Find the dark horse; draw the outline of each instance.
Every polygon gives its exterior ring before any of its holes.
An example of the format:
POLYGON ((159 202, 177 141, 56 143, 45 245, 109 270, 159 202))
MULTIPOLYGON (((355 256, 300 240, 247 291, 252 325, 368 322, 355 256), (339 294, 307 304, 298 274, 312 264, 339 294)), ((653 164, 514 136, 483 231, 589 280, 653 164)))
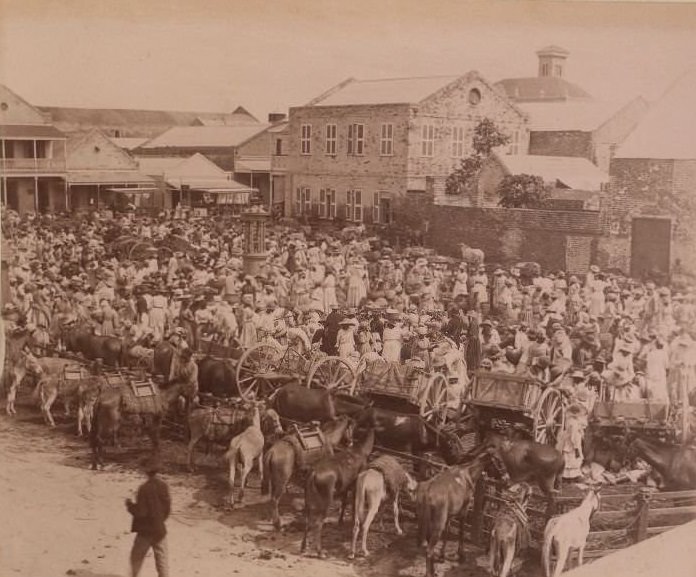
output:
POLYGON ((490 448, 496 449, 496 453, 502 461, 504 465, 512 483, 527 481, 534 481, 549 499, 560 490, 561 475, 565 467, 563 455, 553 447, 530 440, 520 439, 512 439, 500 433, 490 432, 485 438, 482 444, 473 451, 471 455, 477 455, 490 448))
POLYGON ((628 453, 630 457, 637 456, 645 460, 657 471, 664 481, 666 487, 672 489, 679 490, 696 489, 696 449, 682 446, 673 446, 638 438, 630 444, 628 453))
POLYGON ((122 342, 119 338, 112 336, 95 335, 91 327, 73 324, 62 327, 62 339, 67 350, 72 352, 81 353, 86 358, 92 360, 101 359, 105 365, 118 367, 122 360, 123 346, 122 342))
POLYGON ((420 457, 429 452, 437 452, 448 465, 456 464, 463 456, 457 450, 457 444, 453 433, 443 431, 428 422, 419 415, 415 414, 404 414, 374 406, 373 413, 376 441, 379 446, 420 457))

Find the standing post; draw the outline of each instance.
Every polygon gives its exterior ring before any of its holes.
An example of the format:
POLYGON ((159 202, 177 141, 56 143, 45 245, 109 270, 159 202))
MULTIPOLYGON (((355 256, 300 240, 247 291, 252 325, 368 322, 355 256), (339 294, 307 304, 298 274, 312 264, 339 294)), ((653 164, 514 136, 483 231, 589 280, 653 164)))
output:
POLYGON ((638 512, 638 517, 636 523, 635 535, 634 536, 635 542, 639 542, 643 540, 647 537, 647 532, 649 520, 649 512, 651 496, 651 491, 645 487, 640 489, 639 493, 636 496, 638 512))

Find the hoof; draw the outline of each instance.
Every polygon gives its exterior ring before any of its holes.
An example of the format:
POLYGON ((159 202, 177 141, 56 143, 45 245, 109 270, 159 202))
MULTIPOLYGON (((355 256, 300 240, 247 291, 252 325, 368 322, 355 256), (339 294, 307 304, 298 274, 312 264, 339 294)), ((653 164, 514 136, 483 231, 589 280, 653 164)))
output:
POLYGON ((355 559, 355 554, 354 552, 351 552, 348 554, 348 558, 352 560, 355 559))
POLYGON ((322 550, 317 553, 317 558, 322 559, 327 559, 328 557, 327 553, 324 551, 322 550))

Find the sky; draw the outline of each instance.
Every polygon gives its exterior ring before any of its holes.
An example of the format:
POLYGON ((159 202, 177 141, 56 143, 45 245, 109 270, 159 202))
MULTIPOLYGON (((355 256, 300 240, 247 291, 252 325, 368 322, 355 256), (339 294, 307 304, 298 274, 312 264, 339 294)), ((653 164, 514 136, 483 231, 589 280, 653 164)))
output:
POLYGON ((211 111, 230 111, 240 104, 262 119, 271 112, 303 104, 348 77, 371 78, 462 74, 475 69, 492 82, 506 77, 535 76, 537 71, 535 50, 552 43, 570 50, 565 76, 601 100, 627 100, 640 94, 653 100, 696 63, 696 4, 513 1, 409 0, 0 0, 0 81, 35 105, 211 111))

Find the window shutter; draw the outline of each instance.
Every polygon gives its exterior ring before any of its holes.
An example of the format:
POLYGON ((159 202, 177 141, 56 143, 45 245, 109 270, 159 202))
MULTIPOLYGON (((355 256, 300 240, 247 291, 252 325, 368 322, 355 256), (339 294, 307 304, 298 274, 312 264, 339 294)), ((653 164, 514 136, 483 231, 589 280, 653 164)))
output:
POLYGON ((353 154, 353 125, 349 123, 348 128, 347 150, 347 154, 349 155, 353 154))
POLYGON ((380 212, 379 197, 379 192, 373 192, 373 202, 372 217, 371 219, 373 223, 380 223, 380 217, 379 210, 380 212))

